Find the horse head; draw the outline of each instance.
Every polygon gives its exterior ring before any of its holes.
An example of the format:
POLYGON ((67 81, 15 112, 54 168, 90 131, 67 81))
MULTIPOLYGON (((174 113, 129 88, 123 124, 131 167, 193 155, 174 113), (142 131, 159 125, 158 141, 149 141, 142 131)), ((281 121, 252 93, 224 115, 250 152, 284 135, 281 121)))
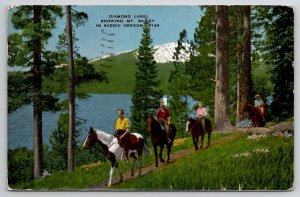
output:
POLYGON ((193 120, 190 116, 190 118, 186 119, 186 131, 185 129, 186 132, 190 131, 191 127, 191 122, 192 124, 193 120))
POLYGON ((247 104, 240 110, 240 114, 244 114, 244 113, 253 111, 254 106, 250 105, 251 104, 247 104))
POLYGON ((151 116, 153 115, 148 115, 147 120, 146 118, 147 129, 148 133, 151 133, 152 129, 153 125, 152 127, 153 121, 155 121, 153 117, 151 116))
POLYGON ((86 149, 92 146, 98 141, 96 131, 92 128, 94 127, 90 127, 89 133, 85 140, 83 144, 83 148, 86 149))
POLYGON ((192 130, 197 122, 196 120, 191 117, 187 119, 186 124, 186 132, 188 132, 192 130))

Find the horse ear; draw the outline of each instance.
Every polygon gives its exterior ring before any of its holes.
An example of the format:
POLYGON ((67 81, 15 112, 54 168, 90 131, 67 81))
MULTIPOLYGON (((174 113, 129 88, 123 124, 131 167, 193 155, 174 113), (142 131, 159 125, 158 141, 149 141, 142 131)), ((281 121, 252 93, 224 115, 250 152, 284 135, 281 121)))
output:
POLYGON ((90 132, 89 130, 90 133, 94 131, 93 127, 90 127, 90 132))

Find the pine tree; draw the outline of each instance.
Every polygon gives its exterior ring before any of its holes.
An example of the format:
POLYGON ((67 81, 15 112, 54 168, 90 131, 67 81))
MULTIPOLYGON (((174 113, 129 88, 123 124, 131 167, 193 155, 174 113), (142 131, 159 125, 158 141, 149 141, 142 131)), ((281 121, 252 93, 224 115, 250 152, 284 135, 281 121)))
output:
MULTIPOLYGON (((271 112, 273 116, 280 119, 290 117, 294 115, 294 68, 293 64, 294 60, 294 15, 293 8, 285 6, 276 6, 272 7, 268 6, 256 6, 254 15, 255 19, 255 26, 259 29, 264 29, 264 31, 256 31, 254 44, 256 51, 256 59, 261 58, 261 64, 267 64, 265 70, 268 70, 272 74, 271 79, 272 85, 274 85, 274 101, 271 106, 271 112), (263 34, 260 37, 259 34, 263 34)), ((267 91, 268 94, 271 91, 267 91)))
POLYGON ((220 132, 227 131, 231 129, 230 118, 229 119, 230 113, 230 109, 229 80, 229 23, 228 6, 216 6, 216 66, 216 75, 215 98, 215 131, 220 132))
POLYGON ((179 39, 177 42, 177 46, 174 53, 174 70, 171 71, 169 79, 169 86, 170 94, 172 95, 173 99, 170 100, 170 109, 172 113, 171 116, 172 123, 178 128, 183 131, 185 126, 185 121, 189 114, 188 104, 189 88, 190 90, 189 84, 191 80, 190 76, 187 72, 187 62, 182 62, 182 58, 189 54, 190 50, 189 43, 187 39, 187 33, 184 29, 179 35, 179 39))
POLYGON ((215 73, 215 41, 215 6, 200 6, 200 8, 204 13, 199 22, 194 34, 194 38, 191 42, 192 52, 191 50, 190 60, 186 66, 188 74, 191 76, 189 93, 196 100, 201 101, 213 111, 214 105, 214 101, 215 73))
MULTIPOLYGON (((42 156, 42 112, 45 107, 43 106, 44 102, 44 98, 51 98, 50 101, 58 101, 49 95, 44 95, 42 87, 42 78, 43 74, 49 74, 49 72, 53 71, 54 65, 53 61, 47 61, 49 57, 50 53, 45 50, 45 45, 48 39, 52 36, 51 29, 55 27, 55 22, 56 16, 62 16, 62 10, 60 6, 33 6, 21 6, 16 8, 12 15, 12 22, 15 29, 20 31, 9 36, 8 40, 9 46, 9 66, 21 66, 30 67, 30 72, 26 73, 28 78, 23 80, 28 80, 27 87, 27 95, 31 95, 33 104, 34 118, 34 178, 39 178, 41 175, 43 157, 42 156)), ((22 101, 27 101, 28 96, 21 95, 19 96, 24 96, 25 100, 21 98, 9 98, 9 102, 14 103, 14 99, 18 101, 18 106, 14 106, 14 110, 17 107, 27 103, 22 101)), ((9 85, 11 85, 15 78, 9 78, 9 85)), ((23 86, 22 90, 24 90, 23 86)))
POLYGON ((271 51, 269 64, 273 65, 273 72, 274 74, 272 80, 275 86, 274 93, 274 102, 271 107, 273 114, 277 117, 282 118, 286 118, 290 117, 294 115, 294 65, 293 67, 294 59, 294 15, 293 8, 284 6, 275 6, 272 13, 275 19, 272 26, 268 30, 267 36, 269 37, 269 46, 268 46, 271 51))
MULTIPOLYGON (((251 7, 249 6, 245 6, 241 7, 240 12, 242 12, 244 29, 243 27, 243 44, 241 45, 238 40, 237 59, 238 64, 237 75, 238 75, 237 80, 237 121, 240 121, 240 110, 246 106, 247 104, 251 103, 251 83, 252 85, 251 78, 251 34, 250 19, 251 7)), ((237 16, 240 17, 240 15, 237 16)))
POLYGON ((132 98, 131 117, 132 131, 137 132, 143 133, 145 135, 149 135, 145 132, 146 128, 146 120, 147 114, 151 111, 155 110, 159 105, 158 101, 161 96, 161 94, 158 88, 160 83, 157 79, 157 69, 153 54, 154 54, 153 47, 151 46, 152 40, 150 33, 150 29, 148 20, 145 20, 142 37, 138 51, 137 56, 137 60, 136 64, 137 68, 135 75, 135 86, 133 92, 132 98))
MULTIPOLYGON (((88 97, 88 95, 84 93, 80 93, 74 89, 83 84, 91 81, 106 82, 108 80, 105 72, 101 71, 97 71, 93 65, 89 63, 87 58, 81 56, 78 50, 76 33, 77 28, 84 25, 88 18, 87 14, 83 12, 78 12, 72 5, 65 10, 69 13, 69 22, 68 26, 73 28, 68 30, 67 26, 63 33, 59 37, 59 41, 57 46, 57 50, 59 55, 59 60, 60 64, 65 64, 70 60, 68 56, 73 57, 73 69, 72 79, 68 82, 72 84, 72 96, 65 100, 61 101, 60 106, 60 116, 56 130, 51 134, 51 144, 54 149, 50 151, 52 159, 57 161, 54 170, 64 170, 73 171, 77 157, 76 152, 82 147, 78 147, 77 142, 78 144, 77 138, 79 135, 80 130, 78 126, 83 123, 80 119, 76 119, 76 109, 75 96, 80 99, 84 99, 88 97), (68 55, 69 50, 72 50, 74 55, 68 55), (68 40, 71 36, 73 39, 68 40), (62 162, 61 166, 57 165, 62 162)), ((50 87, 58 91, 68 92, 68 88, 67 84, 68 80, 64 80, 70 75, 70 71, 69 67, 64 67, 55 70, 55 75, 56 87, 50 87)), ((48 80, 52 81, 51 75, 48 80)))
POLYGON ((71 6, 67 4, 66 8, 67 24, 67 30, 68 50, 68 56, 69 84, 69 125, 68 146, 68 171, 72 171, 74 168, 74 159, 75 139, 75 78, 74 69, 73 48, 73 42, 72 25, 72 21, 71 6))

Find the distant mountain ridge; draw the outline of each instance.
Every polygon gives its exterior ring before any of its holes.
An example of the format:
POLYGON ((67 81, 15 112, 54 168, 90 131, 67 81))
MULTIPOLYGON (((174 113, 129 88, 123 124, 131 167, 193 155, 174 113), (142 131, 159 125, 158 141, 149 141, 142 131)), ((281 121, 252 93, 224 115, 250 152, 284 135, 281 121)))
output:
MULTIPOLYGON (((155 52, 154 54, 154 58, 157 63, 165 63, 172 62, 174 61, 173 57, 175 50, 175 49, 177 46, 177 42, 170 42, 172 43, 168 43, 159 45, 155 45, 153 48, 155 52)), ((108 55, 96 58, 92 60, 90 60, 90 62, 94 62, 100 59, 104 59, 111 56, 116 56, 124 53, 133 52, 137 50, 129 50, 131 51, 126 51, 117 53, 113 55, 108 55)), ((184 62, 188 60, 190 54, 185 52, 182 52, 180 56, 179 61, 184 62)), ((188 47, 189 47, 189 44, 185 43, 183 44, 188 47)), ((137 53, 136 51, 135 53, 137 53)))

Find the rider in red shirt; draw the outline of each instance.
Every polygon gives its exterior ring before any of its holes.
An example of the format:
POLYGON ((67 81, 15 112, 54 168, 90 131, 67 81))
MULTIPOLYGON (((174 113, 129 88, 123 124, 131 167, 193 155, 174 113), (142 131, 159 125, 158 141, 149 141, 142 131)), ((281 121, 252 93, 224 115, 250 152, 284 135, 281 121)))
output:
POLYGON ((169 133, 170 127, 169 129, 170 119, 170 112, 166 107, 163 102, 160 104, 160 108, 157 110, 156 115, 157 120, 164 125, 167 135, 167 139, 169 144, 171 141, 169 138, 169 135, 170 131, 169 133))

